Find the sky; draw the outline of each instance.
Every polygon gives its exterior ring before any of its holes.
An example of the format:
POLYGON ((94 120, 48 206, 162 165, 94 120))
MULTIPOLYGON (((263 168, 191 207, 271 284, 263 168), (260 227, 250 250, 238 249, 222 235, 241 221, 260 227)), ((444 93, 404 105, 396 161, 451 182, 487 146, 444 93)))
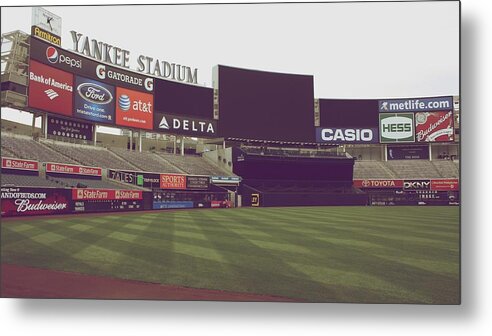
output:
MULTIPOLYGON (((62 18, 62 48, 73 50, 71 30, 130 51, 130 69, 136 69, 138 55, 144 55, 163 60, 198 68, 198 84, 212 87, 212 68, 218 64, 268 71, 314 75, 315 98, 388 98, 457 95, 459 91, 459 8, 457 2, 438 2, 350 3, 245 4, 121 6, 44 7, 62 18)), ((30 32, 32 7, 4 8, 1 14, 1 33, 16 30, 30 32)), ((2 109, 2 118, 15 119, 20 113, 2 109)))

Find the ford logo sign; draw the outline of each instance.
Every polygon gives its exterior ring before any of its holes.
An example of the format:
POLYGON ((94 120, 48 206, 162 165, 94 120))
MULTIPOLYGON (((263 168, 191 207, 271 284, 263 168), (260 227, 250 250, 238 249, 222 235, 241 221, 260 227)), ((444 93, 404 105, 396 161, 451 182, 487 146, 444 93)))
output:
POLYGON ((92 103, 99 104, 106 104, 110 103, 113 99, 111 92, 105 88, 99 85, 91 83, 81 83, 77 88, 78 94, 85 100, 92 103))

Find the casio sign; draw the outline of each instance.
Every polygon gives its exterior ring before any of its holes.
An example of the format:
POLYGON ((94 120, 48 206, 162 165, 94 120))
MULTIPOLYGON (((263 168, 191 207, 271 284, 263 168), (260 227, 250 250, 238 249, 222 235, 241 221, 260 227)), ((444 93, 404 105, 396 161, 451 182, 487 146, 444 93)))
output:
POLYGON ((372 142, 374 137, 373 130, 369 129, 356 129, 323 128, 321 131, 321 141, 342 142, 372 142))

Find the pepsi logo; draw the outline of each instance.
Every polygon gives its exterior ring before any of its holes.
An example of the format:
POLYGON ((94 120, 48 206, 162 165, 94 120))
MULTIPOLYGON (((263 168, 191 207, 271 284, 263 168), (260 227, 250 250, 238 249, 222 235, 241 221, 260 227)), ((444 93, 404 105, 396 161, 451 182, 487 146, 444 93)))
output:
POLYGON ((49 62, 52 63, 57 63, 58 61, 58 56, 59 58, 58 52, 56 48, 49 46, 46 50, 46 56, 49 62))

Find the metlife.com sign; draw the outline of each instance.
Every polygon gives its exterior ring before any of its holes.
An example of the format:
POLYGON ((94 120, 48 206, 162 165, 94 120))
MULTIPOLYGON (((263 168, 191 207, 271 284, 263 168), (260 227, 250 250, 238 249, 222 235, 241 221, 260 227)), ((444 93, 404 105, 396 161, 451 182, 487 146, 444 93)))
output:
POLYGON ((446 97, 423 98, 407 99, 399 99, 383 100, 379 100, 379 112, 407 112, 430 111, 445 111, 453 109, 453 96, 448 96, 446 97))

